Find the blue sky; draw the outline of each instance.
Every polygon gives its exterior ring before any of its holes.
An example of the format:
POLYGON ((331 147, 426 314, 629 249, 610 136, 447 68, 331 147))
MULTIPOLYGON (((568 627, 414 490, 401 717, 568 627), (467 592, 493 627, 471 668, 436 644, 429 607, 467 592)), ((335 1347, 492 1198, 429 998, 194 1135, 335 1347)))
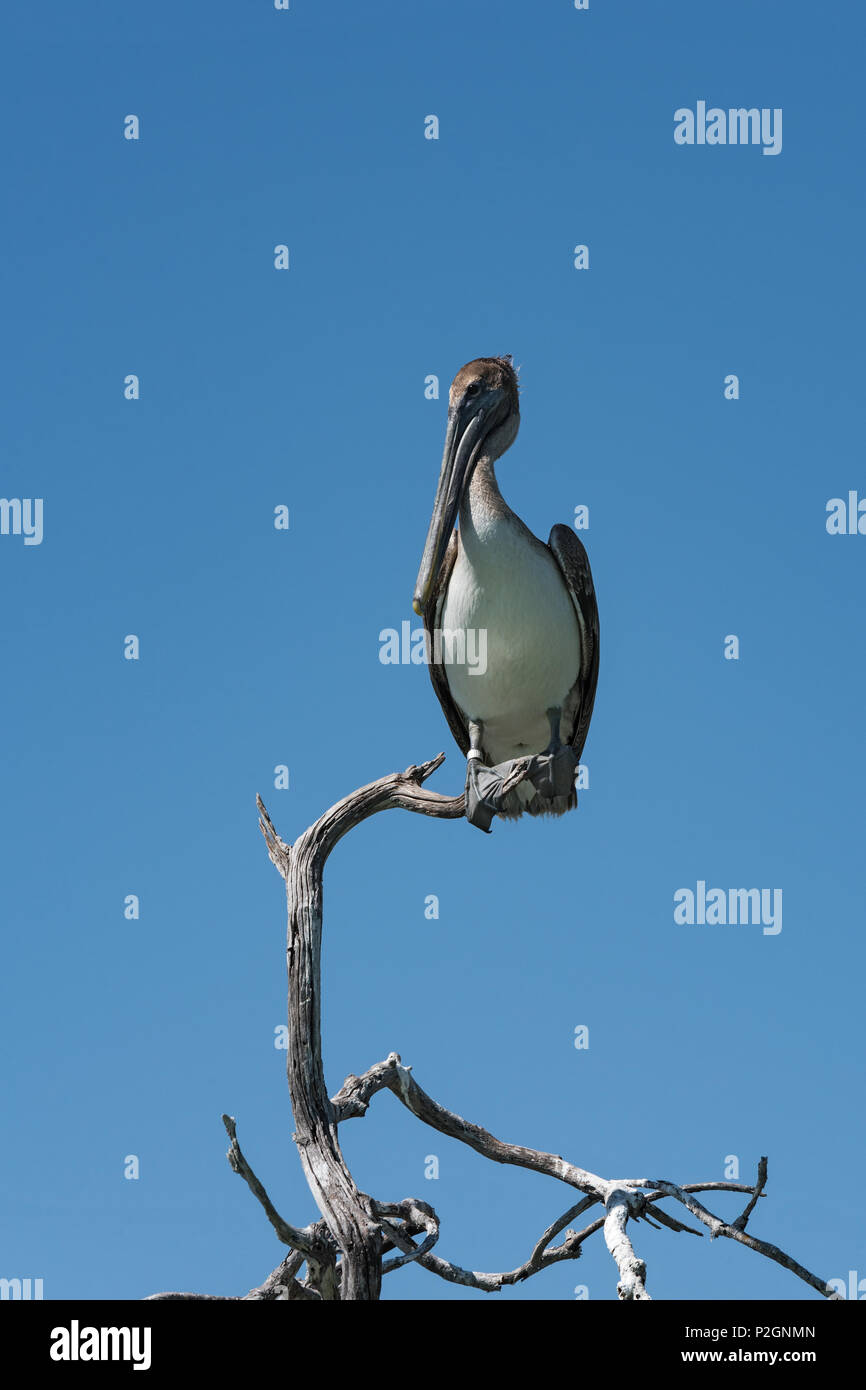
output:
MULTIPOLYGON (((423 668, 379 663, 379 632, 412 617, 411 599, 441 457, 447 382, 468 358, 512 351, 522 368, 522 433, 497 470, 504 496, 541 537, 583 503, 601 617, 601 672, 579 811, 559 820, 473 828, 390 812, 357 829, 333 854, 325 879, 324 1054, 330 1090, 396 1049, 435 1098, 503 1138, 559 1153, 602 1175, 718 1180, 735 1154, 745 1182, 768 1153, 771 1184, 751 1227, 824 1277, 866 1276, 863 1239, 837 1175, 862 1171, 864 536, 828 536, 826 502, 866 488, 863 453, 862 13, 847 5, 642 3, 395 3, 237 3, 68 6, 52 0, 5 17, 1 88, 5 128, 3 497, 44 499, 43 543, 0 535, 2 680, 3 1150, 0 1165, 3 1277, 43 1277, 45 1297, 138 1298, 163 1288, 242 1294, 280 1261, 282 1248, 226 1159, 221 1112, 237 1116, 241 1144, 285 1218, 301 1225, 316 1215, 292 1144, 283 1054, 272 1043, 285 1011, 283 891, 256 830, 256 791, 288 841, 351 788, 446 749, 436 789, 459 791, 464 768, 423 668), (674 110, 697 102, 784 110, 783 151, 674 144, 674 110), (697 885, 783 889, 783 929, 675 924, 672 895, 697 885), (290 271, 274 270, 273 246, 290 246, 290 271), (126 114, 140 116, 140 140, 122 138, 126 114), (140 660, 123 659, 125 635, 140 637, 140 660), (574 245, 589 246, 590 269, 573 269, 574 245), (140 896, 140 920, 124 919, 125 895, 140 896), (140 400, 123 399, 127 374, 140 376, 140 400), (276 505, 290 508, 290 530, 273 530, 276 505), (424 140, 426 115, 439 116, 439 141, 424 140), (739 660, 723 658, 726 635, 739 636, 739 660), (424 399, 433 372, 443 399, 424 399)), ((573 1197, 547 1178, 497 1167, 422 1127, 387 1093, 341 1135, 358 1186, 382 1200, 431 1200, 442 1218, 441 1255, 477 1270, 512 1269, 573 1197)), ((811 1298, 794 1276, 736 1246, 639 1226, 633 1234, 655 1298, 811 1298)), ((386 1279, 385 1298, 530 1299, 615 1298, 616 1271, 598 1235, 580 1258, 498 1296, 457 1289, 414 1267, 386 1279)), ((708 1203, 732 1218, 741 1201, 708 1203)))

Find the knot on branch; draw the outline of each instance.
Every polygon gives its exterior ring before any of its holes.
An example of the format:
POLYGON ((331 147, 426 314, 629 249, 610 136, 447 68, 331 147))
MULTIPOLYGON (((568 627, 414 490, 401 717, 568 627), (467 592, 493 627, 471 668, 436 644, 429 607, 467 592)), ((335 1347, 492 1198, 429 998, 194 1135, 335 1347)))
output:
POLYGON ((402 777, 420 786, 445 761, 445 752, 440 752, 435 758, 419 765, 411 765, 403 772, 402 777))
POLYGON ((382 1273, 389 1272, 428 1254, 439 1239, 440 1223, 435 1211, 428 1203, 412 1198, 407 1198, 397 1203, 385 1203, 370 1199, 370 1209, 391 1244, 404 1251, 403 1255, 385 1263, 382 1273), (417 1248, 409 1237, 423 1230, 427 1230, 427 1238, 417 1248), (399 1219, 396 1225, 386 1219, 389 1215, 399 1219))

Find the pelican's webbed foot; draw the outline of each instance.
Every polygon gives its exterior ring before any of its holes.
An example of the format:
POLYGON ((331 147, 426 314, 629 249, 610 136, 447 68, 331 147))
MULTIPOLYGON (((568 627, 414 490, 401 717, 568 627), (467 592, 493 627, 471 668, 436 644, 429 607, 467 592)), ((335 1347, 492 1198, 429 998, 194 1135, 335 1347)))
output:
POLYGON ((537 755, 530 760, 526 775, 541 796, 547 799, 570 796, 574 789, 575 775, 580 763, 571 745, 563 745, 555 751, 537 755))
POLYGON ((574 789, 575 775, 580 762, 571 745, 563 745, 560 734, 561 707, 551 707, 546 712, 550 727, 550 741, 545 752, 532 758, 526 775, 541 796, 549 800, 559 797, 569 797, 574 789))
POLYGON ((524 777, 531 760, 527 758, 514 759, 492 767, 484 763, 481 748, 483 727, 480 721, 469 721, 470 747, 468 754, 465 791, 466 799, 465 815, 471 824, 489 834, 493 816, 505 810, 505 799, 524 777))
POLYGON ((466 787, 466 818, 473 825, 489 834, 493 815, 503 812, 505 808, 505 801, 511 792, 526 776, 531 760, 524 758, 511 760, 493 767, 486 766, 474 750, 470 750, 467 762, 466 787))

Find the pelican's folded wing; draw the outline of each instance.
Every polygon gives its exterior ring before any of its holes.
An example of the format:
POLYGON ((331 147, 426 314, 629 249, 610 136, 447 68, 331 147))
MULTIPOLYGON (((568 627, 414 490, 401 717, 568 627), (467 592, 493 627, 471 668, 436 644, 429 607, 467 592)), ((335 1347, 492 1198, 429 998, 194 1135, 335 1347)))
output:
POLYGON ((563 575, 577 614, 581 641, 581 664, 577 679, 567 699, 563 714, 562 737, 570 742, 579 759, 588 733, 596 691, 599 665, 599 618, 589 559, 583 544, 571 528, 562 523, 552 527, 548 543, 563 575), (568 739, 569 727, 573 731, 568 739))

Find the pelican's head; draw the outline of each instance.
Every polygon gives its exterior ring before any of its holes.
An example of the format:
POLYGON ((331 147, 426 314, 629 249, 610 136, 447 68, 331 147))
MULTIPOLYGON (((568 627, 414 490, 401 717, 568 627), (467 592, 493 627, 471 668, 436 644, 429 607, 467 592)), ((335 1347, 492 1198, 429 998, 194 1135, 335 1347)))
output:
POLYGON ((446 438, 437 492, 414 595, 413 606, 416 613, 422 615, 457 519, 461 499, 477 462, 484 455, 492 460, 499 457, 511 446, 519 426, 519 407, 517 375, 510 356, 474 359, 459 370, 450 387, 446 438))

